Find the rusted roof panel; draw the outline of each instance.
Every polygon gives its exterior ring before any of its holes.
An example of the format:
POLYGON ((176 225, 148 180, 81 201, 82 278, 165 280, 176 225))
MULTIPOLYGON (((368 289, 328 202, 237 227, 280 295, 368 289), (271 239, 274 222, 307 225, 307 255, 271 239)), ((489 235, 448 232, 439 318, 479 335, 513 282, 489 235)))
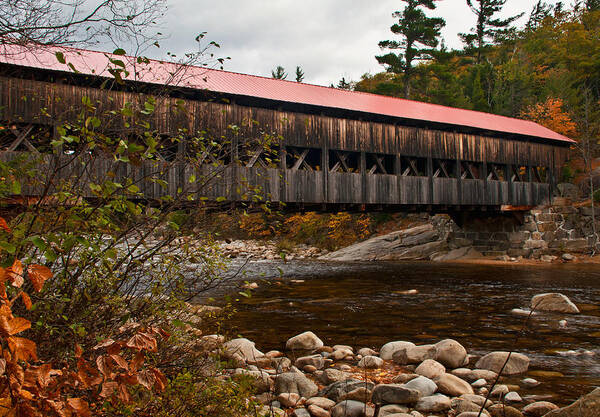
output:
POLYGON ((339 109, 375 114, 413 120, 460 126, 503 133, 530 136, 555 141, 574 143, 574 141, 534 122, 474 111, 372 94, 349 91, 314 85, 230 72, 194 66, 188 66, 162 61, 152 60, 148 63, 137 64, 132 57, 116 56, 106 53, 87 50, 51 47, 33 50, 19 46, 7 45, 0 57, 0 62, 28 67, 69 72, 73 72, 73 68, 82 73, 110 77, 108 69, 116 66, 109 63, 108 57, 124 61, 130 73, 127 78, 148 83, 209 90, 214 92, 339 109), (57 51, 63 53, 67 63, 60 63, 56 56, 57 51))

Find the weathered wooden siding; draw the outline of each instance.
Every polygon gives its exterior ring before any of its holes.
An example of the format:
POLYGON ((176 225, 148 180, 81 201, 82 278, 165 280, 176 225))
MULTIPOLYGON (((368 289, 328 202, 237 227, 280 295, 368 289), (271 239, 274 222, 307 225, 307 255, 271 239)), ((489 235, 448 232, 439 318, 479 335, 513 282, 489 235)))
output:
MULTIPOLYGON (((146 119, 153 128, 165 135, 177 134, 178 129, 185 128, 192 132, 205 131, 217 137, 233 137, 229 125, 240 126, 240 137, 256 137, 265 132, 282 136, 281 147, 313 148, 320 152, 322 162, 313 170, 253 167, 238 165, 216 168, 208 165, 197 168, 177 164, 162 172, 156 162, 147 162, 140 166, 120 164, 98 157, 76 167, 82 170, 82 182, 99 181, 108 171, 137 181, 146 198, 158 198, 165 195, 175 196, 182 187, 187 187, 187 178, 197 170, 198 177, 211 179, 202 189, 203 195, 211 198, 224 197, 231 201, 250 199, 254 187, 260 187, 263 196, 272 201, 313 204, 455 205, 494 206, 509 204, 523 206, 547 202, 551 192, 551 183, 513 182, 508 178, 500 180, 485 178, 460 178, 460 172, 448 178, 432 176, 432 161, 469 161, 476 164, 494 164, 507 167, 546 167, 550 181, 566 158, 568 150, 563 146, 515 139, 501 138, 345 118, 243 106, 232 103, 185 100, 178 107, 178 98, 164 97, 157 100, 156 111, 146 119), (367 173, 364 164, 366 154, 381 155, 399 161, 400 157, 419 158, 428 164, 426 174, 403 175, 398 162, 392 172, 367 173), (334 172, 329 169, 328 154, 331 149, 354 154, 362 163, 358 172, 334 172), (143 179, 158 171, 168 185, 166 189, 143 179)), ((142 108, 147 95, 5 77, 0 77, 0 119, 9 122, 52 126, 75 118, 86 96, 101 114, 108 110, 118 110, 128 103, 142 108)), ((123 124, 131 121, 124 117, 105 126, 107 130, 123 130, 123 124)), ((12 154, 4 153, 1 159, 12 158, 12 154)), ((87 197, 90 190, 81 192, 87 197)))

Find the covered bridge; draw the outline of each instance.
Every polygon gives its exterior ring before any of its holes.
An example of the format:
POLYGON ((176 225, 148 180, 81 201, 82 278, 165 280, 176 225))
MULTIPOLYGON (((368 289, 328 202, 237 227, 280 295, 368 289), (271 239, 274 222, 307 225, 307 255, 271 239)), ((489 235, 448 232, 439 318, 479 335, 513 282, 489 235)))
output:
MULTIPOLYGON (((228 135, 228 126, 241 126, 244 135, 257 135, 259 130, 281 135, 276 165, 259 150, 242 157, 237 140, 231 140, 231 154, 239 157, 216 161, 224 167, 211 190, 204 192, 210 197, 223 196, 232 203, 246 198, 236 185, 244 180, 263 187, 270 200, 302 207, 418 209, 438 211, 474 210, 498 210, 505 205, 522 207, 548 203, 560 168, 573 141, 533 122, 478 112, 401 99, 158 61, 138 62, 133 58, 86 50, 49 48, 32 50, 6 45, 0 56, 0 119, 12 127, 4 130, 2 157, 16 151, 37 152, 42 148, 27 139, 33 129, 47 129, 52 135, 56 126, 73 116, 85 96, 107 108, 120 107, 126 102, 141 103, 148 94, 160 93, 156 111, 150 117, 152 126, 163 135, 174 135, 184 125, 190 132, 209 131, 217 137, 228 135), (125 62, 129 70, 124 84, 106 88, 106 80, 112 80, 110 58, 125 62), (186 114, 173 112, 182 102, 186 114)), ((164 175, 169 184, 167 192, 174 193, 185 181, 186 165, 171 165, 164 175)), ((146 199, 157 198, 162 192, 152 185, 141 187, 146 199)), ((172 159, 185 150, 185 144, 173 149, 164 159, 172 159)), ((127 167, 120 175, 136 176, 140 167, 127 167)))

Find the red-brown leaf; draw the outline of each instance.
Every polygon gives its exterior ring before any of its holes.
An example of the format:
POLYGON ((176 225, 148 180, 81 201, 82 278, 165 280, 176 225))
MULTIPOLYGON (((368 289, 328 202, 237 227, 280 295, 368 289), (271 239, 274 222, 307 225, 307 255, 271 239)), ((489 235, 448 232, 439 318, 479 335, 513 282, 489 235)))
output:
POLYGON ((101 355, 96 359, 96 363, 97 367, 101 374, 105 376, 105 378, 111 379, 115 376, 112 370, 112 366, 109 359, 111 359, 106 355, 101 355))
POLYGON ((13 265, 5 269, 6 274, 6 278, 14 287, 19 288, 23 285, 24 281, 23 274, 23 267, 21 261, 15 258, 13 265))
POLYGON ((137 376, 138 383, 145 387, 147 389, 151 391, 156 381, 156 378, 153 372, 149 370, 143 370, 138 373, 137 376))
POLYGON ((118 366, 127 371, 129 370, 129 366, 127 362, 122 356, 115 354, 109 356, 116 362, 118 366))
POLYGON ((24 305, 27 310, 30 310, 32 306, 32 302, 31 299, 27 293, 23 292, 22 291, 21 296, 22 300, 24 305))
POLYGON ((0 376, 4 375, 6 368, 6 360, 4 358, 0 358, 0 376))
POLYGON ((153 373, 156 381, 155 386, 158 391, 163 391, 166 387, 168 382, 167 379, 161 371, 155 368, 150 369, 153 373))
POLYGON ((74 411, 77 416, 86 417, 91 417, 92 415, 88 403, 84 400, 80 398, 68 398, 67 401, 68 406, 74 411))
POLYGON ((119 385, 118 396, 119 400, 126 404, 130 402, 131 400, 129 392, 127 388, 127 385, 121 384, 119 385))
POLYGON ((7 338, 9 348, 13 355, 15 361, 23 360, 26 361, 33 360, 37 360, 36 349, 36 344, 32 341, 28 339, 19 337, 12 336, 7 338))
POLYGON ((29 265, 27 269, 28 276, 31 281, 34 288, 37 293, 41 291, 46 280, 50 279, 52 276, 52 272, 48 267, 40 265, 29 265))
POLYGON ((83 350, 79 344, 76 344, 75 347, 75 358, 79 358, 82 357, 83 353, 83 350))
POLYGON ((145 358, 145 354, 142 352, 137 352, 133 358, 130 363, 130 369, 133 371, 137 371, 144 362, 145 358))
POLYGON ((8 224, 4 218, 0 217, 0 229, 2 229, 6 231, 7 233, 11 233, 11 230, 8 224))
POLYGON ((145 333, 137 333, 128 340, 126 344, 127 347, 138 350, 138 351, 147 350, 151 352, 158 352, 157 346, 157 342, 155 338, 145 333))
POLYGON ((107 398, 113 395, 113 394, 118 388, 119 384, 116 382, 106 382, 102 384, 102 389, 100 393, 100 397, 107 398))

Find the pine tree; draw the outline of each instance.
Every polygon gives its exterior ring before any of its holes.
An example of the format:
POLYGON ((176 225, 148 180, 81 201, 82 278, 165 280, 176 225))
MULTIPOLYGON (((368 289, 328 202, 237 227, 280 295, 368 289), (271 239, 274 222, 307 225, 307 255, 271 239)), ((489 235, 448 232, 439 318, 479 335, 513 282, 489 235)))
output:
POLYGON ((391 27, 392 33, 401 36, 401 41, 387 40, 379 42, 379 47, 383 49, 402 50, 397 54, 392 52, 376 57, 379 63, 385 66, 387 71, 398 74, 402 74, 404 79, 404 98, 410 98, 410 85, 414 72, 413 62, 415 61, 431 59, 431 51, 438 46, 441 30, 445 25, 444 19, 440 18, 427 17, 422 7, 432 10, 436 9, 436 0, 401 0, 407 4, 404 10, 394 12, 393 17, 398 19, 398 23, 391 27))
POLYGON ((537 29, 544 19, 552 15, 553 6, 549 4, 542 0, 538 0, 538 2, 534 6, 531 13, 528 21, 526 25, 526 30, 531 31, 537 29))
POLYGON ((586 0, 585 3, 585 7, 586 11, 590 12, 595 11, 600 11, 600 0, 586 0))
POLYGON ((297 66, 296 69, 296 82, 300 83, 304 80, 305 76, 304 72, 303 71, 300 66, 297 66))
POLYGON ((352 89, 352 85, 351 83, 346 81, 344 76, 338 83, 336 87, 336 88, 346 90, 350 90, 352 89))
POLYGON ((494 41, 511 31, 510 25, 516 20, 523 16, 523 13, 504 19, 494 18, 495 14, 501 11, 507 0, 466 0, 469 7, 477 17, 477 23, 475 28, 473 28, 471 33, 463 34, 459 35, 465 43, 469 49, 473 49, 476 51, 477 63, 481 62, 483 51, 489 45, 488 40, 494 41))
POLYGON ((286 79, 288 74, 286 73, 284 68, 282 66, 278 66, 273 70, 272 71, 272 78, 277 79, 282 79, 280 80, 286 79))

